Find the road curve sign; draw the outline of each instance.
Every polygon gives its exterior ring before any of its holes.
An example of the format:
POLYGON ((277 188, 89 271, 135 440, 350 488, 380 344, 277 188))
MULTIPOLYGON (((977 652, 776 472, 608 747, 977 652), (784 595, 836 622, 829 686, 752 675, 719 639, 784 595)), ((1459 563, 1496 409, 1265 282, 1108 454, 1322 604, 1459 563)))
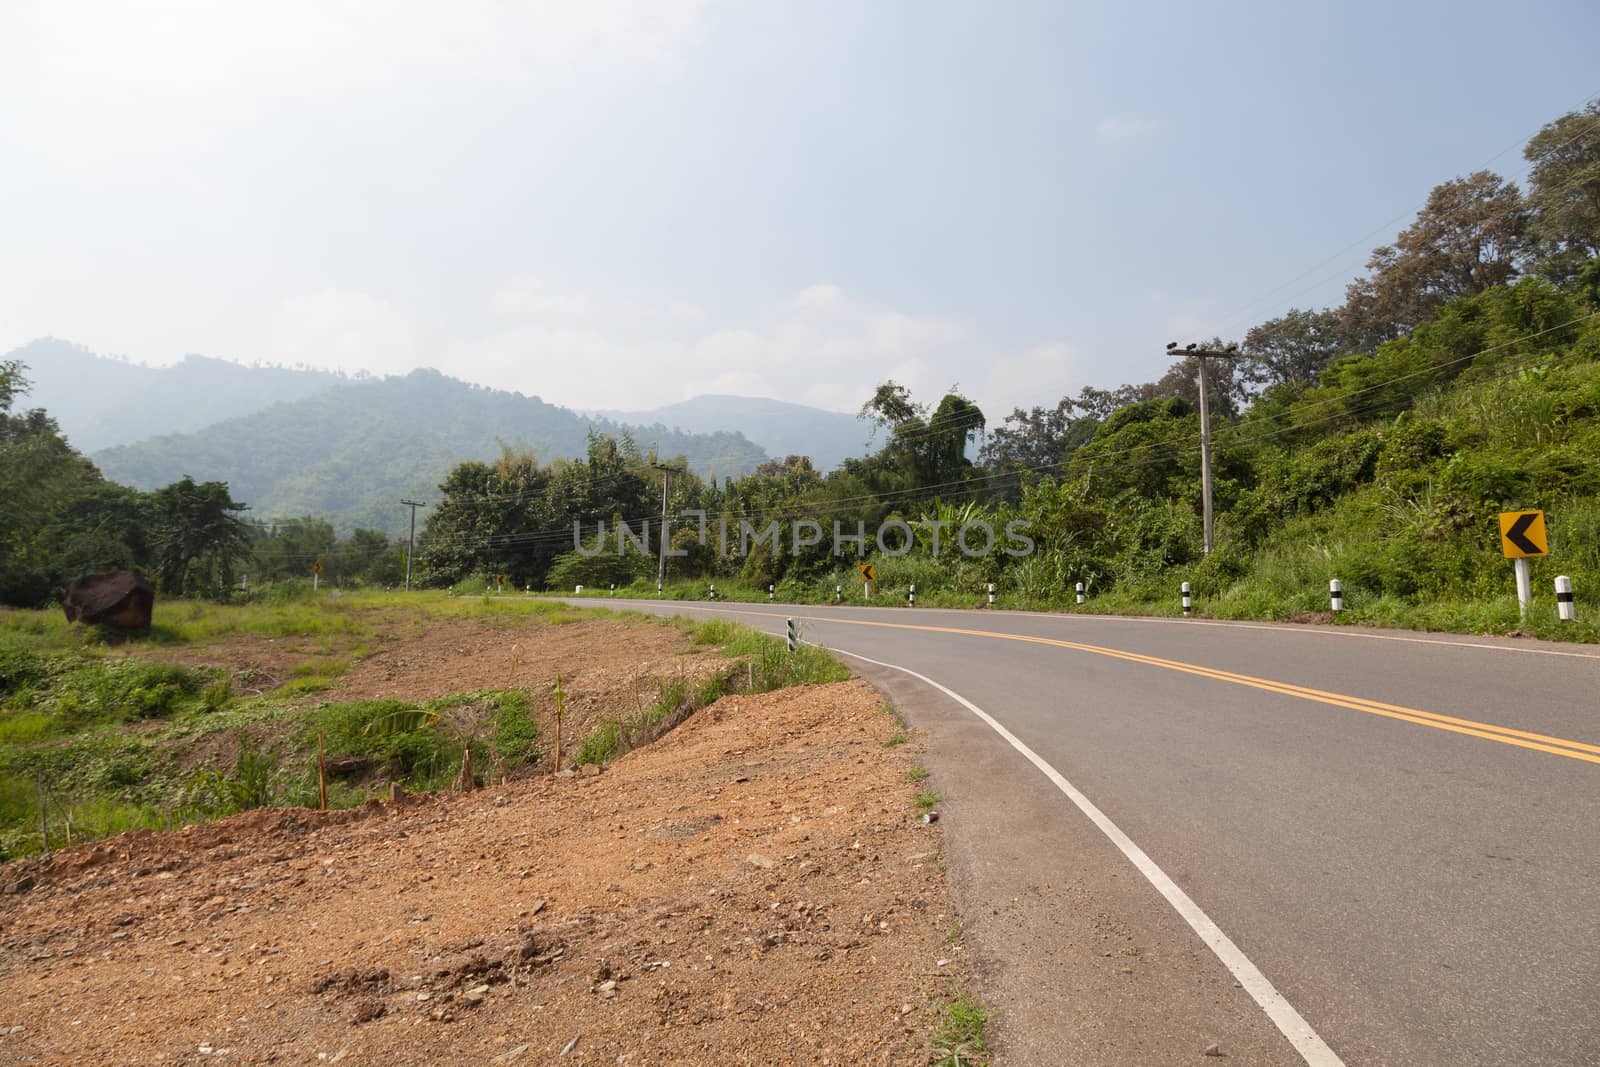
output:
POLYGON ((858 566, 859 573, 862 580, 867 583, 875 583, 876 579, 875 572, 875 565, 871 563, 860 563, 858 566))
POLYGON ((1499 517, 1503 555, 1510 559, 1548 556, 1548 539, 1544 513, 1540 510, 1501 513, 1499 517))

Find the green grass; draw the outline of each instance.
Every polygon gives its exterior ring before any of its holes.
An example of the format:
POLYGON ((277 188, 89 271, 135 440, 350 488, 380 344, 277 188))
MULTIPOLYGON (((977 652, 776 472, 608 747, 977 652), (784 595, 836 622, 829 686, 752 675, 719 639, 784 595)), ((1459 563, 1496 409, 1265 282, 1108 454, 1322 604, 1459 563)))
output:
POLYGON ((882 742, 884 748, 892 748, 906 743, 909 739, 907 735, 903 732, 897 732, 882 742))
POLYGON ((736 661, 715 676, 695 683, 685 676, 664 679, 648 704, 594 731, 578 745, 578 761, 607 762, 754 677, 757 691, 845 678, 849 673, 823 651, 809 647, 790 657, 781 642, 734 624, 710 629, 641 613, 569 608, 532 598, 368 593, 316 598, 300 593, 249 605, 157 604, 158 627, 149 635, 130 639, 91 628, 69 627, 56 612, 0 610, 0 861, 37 852, 47 844, 39 829, 41 799, 50 848, 64 845, 69 824, 75 842, 135 828, 165 829, 266 804, 316 805, 316 738, 321 732, 328 756, 365 759, 364 770, 328 782, 330 806, 360 805, 384 780, 399 780, 415 791, 450 787, 469 746, 479 772, 512 772, 546 758, 532 696, 523 689, 489 689, 428 701, 348 701, 307 707, 306 695, 326 688, 391 633, 429 617, 472 618, 507 630, 601 619, 680 627, 701 645, 718 644, 736 661), (165 647, 249 639, 277 639, 282 650, 304 658, 284 686, 264 694, 226 671, 162 662, 165 647), (196 760, 197 750, 233 754, 196 760))
POLYGON ((929 777, 930 773, 927 768, 918 765, 911 768, 905 772, 904 777, 906 781, 914 784, 919 783, 925 780, 929 777))
POLYGON ((987 1063, 986 1029, 989 1019, 989 1012, 976 997, 963 990, 958 990, 953 998, 944 1005, 932 1036, 933 1061, 940 1067, 962 1067, 987 1063))
POLYGON ((774 637, 740 624, 720 619, 713 619, 692 624, 693 639, 698 644, 718 647, 724 656, 744 658, 754 667, 754 691, 758 693, 799 685, 820 684, 845 680, 850 677, 849 670, 824 649, 803 642, 793 653, 788 652, 785 639, 774 637))
POLYGON ((936 809, 942 798, 937 793, 930 791, 923 791, 918 793, 914 799, 914 807, 919 814, 926 814, 936 809))

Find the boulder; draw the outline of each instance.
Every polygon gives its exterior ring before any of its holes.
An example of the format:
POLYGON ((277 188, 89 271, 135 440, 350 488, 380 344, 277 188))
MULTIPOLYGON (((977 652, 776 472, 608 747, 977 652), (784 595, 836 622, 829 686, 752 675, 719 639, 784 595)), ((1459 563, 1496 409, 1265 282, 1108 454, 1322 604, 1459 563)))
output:
POLYGON ((81 576, 68 585, 63 601, 63 607, 68 621, 105 625, 125 630, 145 630, 150 627, 155 596, 154 588, 148 581, 132 571, 115 571, 81 576))

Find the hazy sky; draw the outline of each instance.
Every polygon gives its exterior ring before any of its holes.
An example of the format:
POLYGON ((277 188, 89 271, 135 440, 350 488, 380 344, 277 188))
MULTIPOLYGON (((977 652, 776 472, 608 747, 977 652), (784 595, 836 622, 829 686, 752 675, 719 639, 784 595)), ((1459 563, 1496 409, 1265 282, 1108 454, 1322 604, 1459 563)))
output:
POLYGON ((1374 245, 1390 238, 1436 183, 1486 164, 1520 178, 1523 140, 1600 89, 1600 4, 1503 2, 1017 3, 627 0, 474 4, 4 0, 0 15, 0 353, 43 334, 157 364, 191 353, 392 373, 423 366, 580 408, 646 408, 706 391, 766 395, 850 410, 888 376, 929 399, 956 382, 997 420, 1015 404, 1052 403, 1065 392, 1157 376, 1165 341, 1231 335, 1290 306, 1335 303, 1374 245))

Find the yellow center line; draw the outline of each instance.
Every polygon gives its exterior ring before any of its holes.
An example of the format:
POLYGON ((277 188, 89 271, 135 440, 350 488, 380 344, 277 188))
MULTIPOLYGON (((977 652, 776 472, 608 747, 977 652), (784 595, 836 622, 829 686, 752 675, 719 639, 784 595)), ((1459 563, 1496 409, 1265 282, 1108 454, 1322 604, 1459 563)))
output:
MULTIPOLYGON (((1600 764, 1600 745, 1591 744, 1307 687, 1174 660, 1054 638, 952 627, 810 616, 794 616, 804 621, 941 633, 1023 642, 1064 648, 1172 670, 1470 736, 1588 762, 1600 764)), ((731 613, 780 618, 768 612, 735 612, 731 613)))

